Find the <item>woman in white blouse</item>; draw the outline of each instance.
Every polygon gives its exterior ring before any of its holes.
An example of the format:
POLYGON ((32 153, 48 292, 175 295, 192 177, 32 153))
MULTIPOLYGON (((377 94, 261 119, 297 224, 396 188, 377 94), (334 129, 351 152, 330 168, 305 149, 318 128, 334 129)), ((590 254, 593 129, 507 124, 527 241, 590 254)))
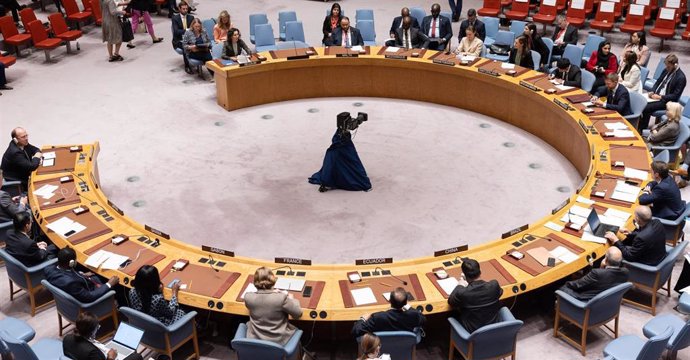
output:
POLYGON ((620 84, 626 87, 628 91, 633 92, 639 92, 641 84, 640 81, 640 67, 637 62, 637 55, 632 51, 627 51, 624 55, 623 61, 619 69, 620 84))
POLYGON ((476 32, 473 26, 469 26, 465 31, 466 35, 460 42, 458 46, 455 51, 455 54, 460 55, 465 55, 480 56, 482 51, 483 45, 483 41, 476 36, 476 32))

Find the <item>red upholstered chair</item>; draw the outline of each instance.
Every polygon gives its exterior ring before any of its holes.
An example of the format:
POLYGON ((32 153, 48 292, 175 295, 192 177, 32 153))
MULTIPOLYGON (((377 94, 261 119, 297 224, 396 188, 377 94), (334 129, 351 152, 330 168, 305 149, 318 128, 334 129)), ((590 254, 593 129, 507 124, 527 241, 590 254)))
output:
MULTIPOLYGON (((28 7, 19 11, 19 14, 21 21, 26 33, 30 33, 28 26, 29 23, 33 21, 38 20, 32 8, 28 7)), ((50 34, 51 30, 51 29, 49 25, 45 24, 43 25, 50 34)))
POLYGON ((82 0, 83 11, 92 13, 92 5, 90 0, 82 0))
POLYGON ((676 9, 666 8, 660 8, 657 18, 653 28, 651 28, 649 34, 655 37, 661 38, 660 51, 663 49, 664 40, 673 38, 675 35, 676 19, 676 9))
POLYGON ((502 10, 510 6, 513 2, 513 0, 501 0, 500 2, 502 10))
POLYGON ((3 35, 4 43, 7 45, 14 46, 18 56, 22 56, 19 50, 19 46, 27 44, 31 41, 31 35, 27 34, 20 34, 14 22, 13 18, 9 15, 0 18, 0 31, 3 35))
POLYGON ((607 0, 614 2, 614 10, 615 20, 618 20, 622 15, 622 11, 625 4, 623 0, 607 0))
POLYGON ((645 10, 646 6, 638 4, 630 4, 624 23, 620 27, 620 31, 627 33, 631 33, 640 31, 644 31, 645 17, 645 10))
POLYGON ((585 0, 585 10, 587 15, 589 16, 593 11, 595 6, 594 1, 595 0, 585 0))
POLYGON ((567 6, 567 0, 557 0, 556 4, 557 8, 557 10, 559 13, 565 10, 567 6))
POLYGON ((557 4, 556 0, 542 0, 537 13, 533 15, 533 21, 539 23, 543 24, 542 33, 545 33, 546 27, 547 25, 551 25, 555 20, 558 11, 557 4))
POLYGON ((512 20, 519 20, 524 21, 528 17, 530 8, 529 9, 529 4, 530 4, 529 0, 513 0, 511 10, 505 12, 505 17, 512 20))
POLYGON ((481 16, 492 17, 498 17, 498 15, 501 11, 501 0, 484 0, 483 7, 476 12, 481 16))
POLYGON ((31 35, 35 48, 43 50, 46 58, 46 62, 51 62, 50 53, 53 50, 62 45, 62 40, 57 38, 48 38, 48 35, 40 21, 37 20, 30 23, 29 24, 31 35))
MULTIPOLYGON (((61 13, 56 13, 48 16, 51 25, 54 31, 54 35, 58 38, 66 43, 67 53, 71 53, 71 42, 76 40, 82 36, 82 31, 78 30, 69 30, 69 29, 61 13)), ((77 50, 80 50, 78 41, 77 43, 77 50)))
POLYGON ((16 57, 12 56, 0 56, 0 62, 4 64, 5 68, 7 68, 16 63, 16 57))
POLYGON ((681 36, 683 40, 690 40, 690 29, 685 29, 687 30, 683 32, 681 36))
POLYGON ((651 19, 651 9, 650 0, 634 0, 635 5, 636 4, 643 5, 644 7, 644 16, 645 22, 650 21, 651 19))
POLYGON ((600 30, 600 35, 603 36, 604 32, 612 31, 615 21, 615 3, 608 1, 601 1, 599 4, 599 9, 594 20, 590 22, 590 28, 600 30))
POLYGON ((681 21, 682 14, 681 9, 687 9, 685 8, 681 8, 681 1, 679 0, 665 0, 663 3, 663 7, 666 8, 672 8, 676 10, 676 24, 679 25, 681 21))
POLYGON ((80 23, 89 19, 92 15, 92 13, 87 11, 79 11, 79 8, 75 0, 61 0, 63 4, 67 16, 67 20, 72 21, 76 23, 78 30, 80 27, 80 23))
POLYGON ((100 5, 100 1, 98 0, 90 0, 91 4, 92 14, 94 17, 96 25, 100 26, 102 23, 102 11, 100 5))
POLYGON ((584 25, 586 17, 586 9, 585 11, 586 1, 584 0, 571 0, 569 9, 567 11, 566 18, 569 23, 575 27, 580 28, 584 25))

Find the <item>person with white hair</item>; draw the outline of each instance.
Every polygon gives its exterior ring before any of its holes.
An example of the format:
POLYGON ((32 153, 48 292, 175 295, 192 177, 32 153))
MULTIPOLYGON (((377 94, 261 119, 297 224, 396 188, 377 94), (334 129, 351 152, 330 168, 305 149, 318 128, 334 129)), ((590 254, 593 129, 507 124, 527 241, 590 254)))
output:
POLYGON ((623 256, 621 251, 616 247, 610 247, 607 251, 604 259, 601 263, 600 268, 594 268, 588 273, 580 279, 569 281, 560 289, 579 300, 584 301, 588 301, 600 293, 612 287, 625 282, 628 280, 628 269, 622 267, 623 256))

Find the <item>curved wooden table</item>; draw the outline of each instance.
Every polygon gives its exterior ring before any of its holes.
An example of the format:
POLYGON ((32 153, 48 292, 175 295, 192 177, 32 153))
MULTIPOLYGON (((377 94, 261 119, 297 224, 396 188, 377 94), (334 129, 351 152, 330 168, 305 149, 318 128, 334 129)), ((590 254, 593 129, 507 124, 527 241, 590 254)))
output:
MULTIPOLYGON (((628 123, 616 113, 593 120, 579 110, 566 110, 553 100, 567 104, 566 96, 585 94, 579 89, 560 95, 551 95, 519 85, 522 80, 550 88, 544 80, 534 80, 540 74, 530 70, 515 77, 506 75, 496 77, 479 72, 478 66, 491 67, 501 71, 500 64, 485 64, 485 58, 470 66, 436 64, 429 57, 443 58, 434 51, 428 51, 419 58, 390 59, 378 54, 383 49, 373 46, 369 55, 350 58, 325 55, 325 49, 315 49, 317 53, 309 59, 297 60, 275 59, 268 53, 263 54, 270 59, 259 66, 223 67, 214 62, 206 63, 215 73, 219 104, 229 110, 280 101, 317 97, 383 97, 416 100, 462 108, 502 120, 538 136, 562 153, 584 178, 581 187, 551 214, 503 239, 494 240, 458 253, 453 249, 432 255, 381 264, 381 258, 364 265, 338 264, 290 265, 295 274, 287 278, 306 280, 316 293, 308 299, 296 292, 308 318, 327 321, 355 320, 363 313, 388 309, 382 294, 406 282, 415 299, 410 303, 426 313, 449 312, 446 295, 435 280, 432 269, 443 268, 453 276, 458 276, 461 267, 455 257, 473 257, 482 263, 483 277, 498 279, 504 289, 503 298, 513 297, 558 280, 586 266, 589 260, 603 256, 607 245, 583 241, 572 230, 555 231, 545 226, 548 222, 564 225, 560 220, 574 205, 590 207, 577 201, 579 196, 586 198, 622 177, 624 168, 613 168, 611 162, 619 158, 642 170, 648 170, 651 159, 639 135, 625 139, 606 138, 582 129, 592 125, 603 131, 607 121, 628 123), (541 266, 531 255, 517 262, 505 254, 514 247, 525 253, 532 247, 550 247, 563 246, 578 254, 577 260, 552 267, 541 266), (375 293, 377 305, 355 306, 349 290, 371 287, 375 293), (347 280, 350 272, 359 272, 364 282, 352 284, 347 280), (388 275, 374 275, 377 265, 404 280, 398 280, 388 275), (607 155, 606 161, 600 158, 602 152, 607 155)), ((180 292, 180 302, 195 307, 236 314, 248 314, 240 296, 258 266, 276 268, 285 265, 246 257, 221 255, 172 239, 131 219, 110 203, 99 183, 97 161, 99 143, 82 145, 79 151, 69 152, 69 146, 56 146, 56 164, 52 167, 40 167, 32 177, 30 185, 30 200, 40 226, 58 246, 74 246, 81 264, 99 248, 128 255, 135 262, 124 269, 114 270, 92 269, 104 276, 118 275, 127 287, 137 268, 145 263, 154 264, 162 272, 164 285, 173 278, 180 278, 189 288, 180 292), (87 226, 86 230, 65 238, 48 229, 46 225, 66 216, 87 226), (47 184, 60 186, 53 198, 45 200, 34 192, 47 184), (171 264, 182 257, 191 263, 181 272, 169 272, 171 264), (109 243, 118 233, 131 238, 118 247, 109 243), (88 213, 76 215, 71 210, 78 206, 90 209, 88 213), (64 176, 75 182, 59 183, 64 176)), ((635 204, 610 200, 611 189, 606 198, 592 197, 598 210, 610 208, 631 214, 635 204)))

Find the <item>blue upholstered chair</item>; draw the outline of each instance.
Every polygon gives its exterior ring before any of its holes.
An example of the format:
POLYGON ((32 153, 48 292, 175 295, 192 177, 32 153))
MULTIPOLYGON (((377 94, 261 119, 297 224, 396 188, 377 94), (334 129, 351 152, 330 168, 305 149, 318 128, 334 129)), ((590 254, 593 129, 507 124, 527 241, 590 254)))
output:
POLYGON ((668 327, 657 335, 646 341, 634 335, 627 335, 614 340, 607 345, 603 352, 605 356, 618 360, 624 359, 637 360, 657 360, 662 355, 667 343, 673 332, 671 328, 668 327))
POLYGON ((285 24, 285 36, 284 40, 289 41, 297 41, 306 42, 304 33, 303 24, 301 21, 290 21, 285 24))
POLYGON ((527 22, 518 20, 512 20, 510 24, 509 31, 513 33, 514 33, 516 38, 524 34, 524 28, 527 24, 527 22))
POLYGON ((634 92, 629 92, 630 99, 630 103, 632 114, 623 117, 635 128, 636 128, 640 117, 643 111, 647 104, 647 100, 645 96, 640 93, 634 92))
POLYGON ((291 360, 301 359, 301 354, 300 339, 302 335, 302 330, 297 329, 290 340, 284 346, 273 342, 255 339, 250 339, 246 337, 247 331, 247 324, 241 323, 236 332, 235 336, 231 342, 232 348, 236 351, 238 360, 272 360, 276 359, 291 360))
POLYGON ((690 314, 690 293, 682 293, 679 299, 678 307, 678 311, 685 314, 690 314))
POLYGON ((22 194, 21 183, 20 181, 3 179, 2 185, 1 189, 7 192, 11 197, 18 196, 22 194))
POLYGON ((553 40, 547 37, 542 37, 542 40, 548 49, 549 50, 549 54, 547 59, 545 62, 545 67, 547 67, 543 70, 549 70, 547 69, 551 67, 551 61, 553 50, 554 43, 553 40))
MULTIPOLYGON (((392 359, 411 360, 415 359, 416 355, 416 345, 421 341, 422 333, 421 328, 415 328, 413 332, 405 331, 383 331, 373 333, 381 339, 381 348, 380 353, 390 355, 392 359)), ((357 338, 358 346, 361 341, 361 337, 357 338)), ((358 352, 358 356, 361 349, 361 347, 358 352)))
POLYGON ((669 150, 670 157, 669 164, 670 168, 676 168, 681 159, 678 155, 682 146, 690 139, 690 129, 686 126, 680 126, 680 131, 678 136, 674 144, 667 146, 661 146, 657 145, 651 146, 651 149, 654 153, 665 150, 669 150))
MULTIPOLYGON (((690 215, 690 203, 685 202, 685 209, 677 218, 673 220, 669 220, 660 218, 656 218, 664 225, 666 237, 666 242, 672 246, 676 246, 679 240, 684 239, 684 234, 683 230, 685 225, 685 218, 690 215)), ((664 150, 658 154, 661 154, 668 151, 664 150)), ((654 159, 656 160, 656 155, 654 159)))
POLYGON ((216 23, 216 19, 210 18, 202 21, 202 26, 204 30, 205 30, 211 41, 212 45, 216 43, 213 34, 213 30, 216 23))
POLYGON ((541 54, 533 50, 531 50, 531 53, 533 61, 534 66, 533 69, 538 71, 540 68, 541 54))
POLYGON ((355 18, 355 22, 358 22, 357 23, 362 20, 369 20, 374 21, 374 11, 371 9, 357 9, 356 11, 355 18))
POLYGON ((410 7, 410 16, 411 16, 417 19, 419 26, 421 26, 423 21, 423 19, 426 15, 426 11, 423 8, 419 7, 410 7))
POLYGON ((640 84, 638 92, 641 94, 643 93, 644 84, 649 74, 649 70, 647 67, 641 66, 640 69, 640 84))
MULTIPOLYGON (((279 29, 279 37, 281 41, 285 41, 287 38, 286 23, 288 22, 297 21, 296 11, 281 11, 278 13, 279 29)), ((298 40, 300 39, 295 39, 298 40)))
POLYGON ((172 359, 172 355, 174 351, 189 341, 193 341, 194 353, 198 360, 200 356, 195 321, 196 311, 190 311, 183 317, 171 325, 167 326, 155 318, 149 315, 128 307, 120 307, 120 312, 125 315, 131 325, 145 331, 140 344, 159 353, 167 355, 172 359))
POLYGON ((0 320, 0 330, 6 331, 11 337, 28 342, 32 340, 35 336, 35 331, 29 324, 22 320, 17 318, 11 317, 7 317, 0 320))
POLYGON ((470 333, 454 318, 448 318, 451 328, 450 336, 451 340, 450 346, 449 359, 454 359, 454 353, 456 349, 460 352, 464 359, 470 360, 489 359, 496 359, 510 356, 515 360, 517 335, 524 322, 520 320, 516 320, 507 307, 502 307, 499 312, 499 322, 484 326, 470 333))
POLYGON ((218 59, 222 58, 222 54, 224 45, 225 44, 222 42, 213 44, 211 50, 212 58, 214 59, 218 59))
MULTIPOLYGON (((567 44, 565 48, 562 56, 555 56, 557 55, 552 56, 552 59, 563 58, 567 58, 571 63, 579 66, 583 55, 582 48, 572 44, 567 44)), ((585 69, 582 69, 583 74, 585 71, 585 69)))
POLYGON ((585 69, 582 69, 581 74, 581 88, 585 91, 589 93, 591 93, 593 89, 592 89, 595 81, 596 79, 595 75, 585 69))
POLYGON ((26 341, 16 338, 12 336, 4 330, 0 330, 0 341, 4 342, 7 347, 14 356, 14 359, 19 360, 60 360, 64 356, 62 348, 62 341, 56 339, 44 338, 37 341, 31 346, 28 345, 26 341))
POLYGON ((625 265, 629 271, 629 281, 634 284, 635 288, 652 293, 651 305, 647 305, 630 299, 624 299, 625 302, 638 306, 651 311, 652 315, 655 315, 657 298, 657 293, 659 289, 665 289, 667 292, 667 296, 671 296, 671 276, 676 259, 684 252, 687 242, 683 242, 674 247, 666 246, 667 252, 666 256, 658 265, 652 266, 623 260, 625 265), (666 284, 666 288, 662 287, 666 284))
MULTIPOLYGON (((452 12, 445 11, 441 11, 443 12, 440 12, 440 16, 446 17, 448 20, 452 20, 452 12)), ((420 25, 421 27, 421 22, 420 25)))
POLYGON ((495 17, 483 17, 482 20, 484 22, 485 26, 486 35, 484 43, 485 46, 488 47, 495 42, 499 29, 499 19, 495 17))
POLYGON ((664 57, 660 57, 654 72, 653 77, 648 79, 644 80, 644 90, 649 91, 651 91, 656 81, 661 75, 663 71, 665 68, 664 57))
MULTIPOLYGON (((498 45, 507 45, 512 49, 514 42, 515 38, 515 34, 509 31, 499 30, 496 36, 495 40, 493 44, 498 45)), ((487 58, 496 60, 501 61, 508 61, 510 55, 502 55, 492 54, 487 52, 487 58)))
POLYGON ((29 296, 31 307, 31 317, 35 316, 36 310, 43 307, 51 304, 53 302, 49 302, 37 307, 36 302, 35 295, 42 287, 41 282, 44 278, 44 269, 49 266, 55 266, 57 259, 48 260, 38 265, 31 267, 27 267, 10 255, 3 250, 5 249, 0 249, 0 256, 5 262, 5 267, 7 271, 10 288, 10 300, 13 301, 14 295, 23 290, 27 292, 29 296), (13 285, 17 285, 19 289, 15 290, 13 285))
POLYGON ((8 221, 6 222, 0 222, 0 246, 4 248, 5 245, 7 240, 7 234, 6 236, 7 230, 14 228, 13 227, 13 223, 12 221, 8 221))
POLYGON ((256 51, 259 52, 268 51, 277 49, 275 45, 275 39, 272 27, 270 24, 260 24, 255 26, 255 37, 256 51))
POLYGON ((593 51, 598 50, 600 43, 606 40, 604 37, 592 34, 588 34, 586 42, 582 51, 581 59, 582 60, 575 64, 579 66, 582 61, 588 62, 593 51))
POLYGON ((364 45, 369 46, 377 46, 375 41, 376 37, 374 25, 374 20, 362 20, 357 22, 356 28, 360 30, 362 37, 364 41, 364 45))
POLYGON ((255 44, 255 29, 256 25, 264 24, 268 24, 268 18, 266 14, 264 13, 258 13, 254 14, 250 14, 249 16, 250 30, 250 40, 252 44, 255 44))
POLYGON ((117 305, 115 299, 115 291, 111 290, 93 302, 85 303, 79 301, 69 294, 59 288, 54 286, 44 279, 40 283, 53 295, 58 313, 59 331, 59 336, 63 336, 63 330, 71 324, 75 323, 80 313, 88 311, 92 313, 101 321, 108 318, 112 318, 113 324, 113 331, 117 328, 118 324, 117 305), (63 318, 67 319, 67 324, 63 325, 63 318))
POLYGON ((644 325, 643 330, 643 334, 648 338, 652 338, 661 334, 667 327, 671 327, 673 333, 669 339, 666 347, 668 350, 668 358, 675 359, 678 351, 687 347, 690 346, 690 320, 687 321, 673 314, 663 314, 653 318, 644 325))
POLYGON ((667 163, 669 162, 670 156, 668 150, 663 150, 655 155, 653 159, 655 161, 661 161, 667 163))
POLYGON ((630 281, 613 287, 600 293, 587 302, 581 301, 560 290, 555 291, 557 298, 554 325, 554 337, 562 336, 566 341, 580 350, 584 357, 586 354, 586 337, 589 330, 603 325, 613 333, 616 338, 618 337, 618 330, 620 307, 624 294, 633 286, 630 281), (582 329, 581 336, 579 343, 560 331, 559 325, 562 318, 582 329), (612 320, 615 320, 614 328, 612 329, 605 325, 612 320))
POLYGON ((308 48, 310 46, 309 45, 301 41, 287 41, 285 42, 280 42, 276 44, 276 49, 279 50, 287 50, 304 48, 308 48))

